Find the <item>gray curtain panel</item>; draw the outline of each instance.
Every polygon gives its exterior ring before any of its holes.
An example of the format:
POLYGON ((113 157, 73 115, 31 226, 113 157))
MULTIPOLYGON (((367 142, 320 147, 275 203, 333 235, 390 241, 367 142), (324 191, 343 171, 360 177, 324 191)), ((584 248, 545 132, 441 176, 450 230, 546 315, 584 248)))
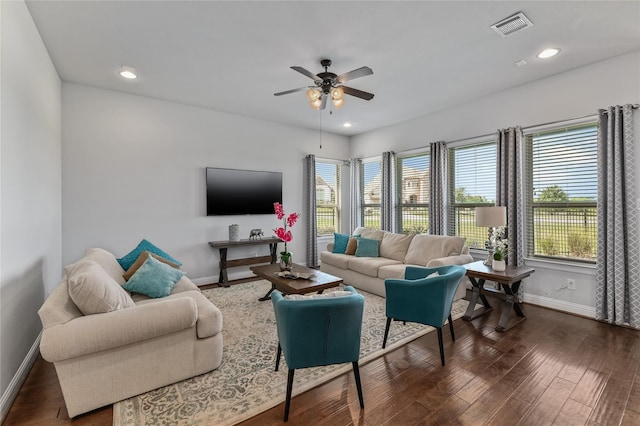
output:
POLYGON ((350 174, 350 228, 349 232, 352 233, 358 227, 362 226, 361 205, 361 198, 362 160, 357 158, 349 160, 350 174))
POLYGON ((381 229, 386 231, 395 232, 395 187, 394 183, 395 167, 395 153, 389 151, 382 154, 382 177, 381 200, 381 229))
POLYGON ((497 131, 496 153, 497 165, 496 175, 497 193, 496 206, 507 206, 507 235, 510 245, 510 250, 507 261, 507 265, 519 266, 523 265, 524 247, 524 221, 525 217, 524 206, 524 176, 526 172, 524 165, 525 150, 523 144, 524 140, 522 131, 520 127, 513 127, 497 131))
POLYGON ((640 276, 637 269, 640 264, 640 252, 637 208, 635 204, 637 197, 635 178, 633 120, 632 105, 610 107, 606 110, 599 110, 598 147, 598 199, 597 208, 598 226, 596 276, 596 319, 619 325, 625 324, 635 328, 640 328, 640 276))
POLYGON ((438 141, 430 144, 430 180, 429 223, 429 233, 436 235, 447 235, 448 227, 448 211, 447 180, 447 163, 448 153, 446 145, 444 141, 438 141))
POLYGON ((304 178, 303 183, 305 190, 305 201, 304 212, 307 236, 306 259, 307 266, 311 268, 315 268, 319 266, 318 260, 317 245, 316 218, 316 180, 315 155, 306 155, 304 162, 304 178))

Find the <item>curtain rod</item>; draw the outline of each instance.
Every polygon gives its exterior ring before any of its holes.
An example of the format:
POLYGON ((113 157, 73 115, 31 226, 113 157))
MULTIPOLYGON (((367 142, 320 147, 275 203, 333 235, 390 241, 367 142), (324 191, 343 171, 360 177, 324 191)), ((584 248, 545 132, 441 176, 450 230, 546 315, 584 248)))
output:
MULTIPOLYGON (((571 118, 553 121, 534 125, 524 126, 520 126, 523 130, 531 128, 551 125, 565 122, 584 119, 592 117, 597 117, 597 112, 596 114, 592 114, 571 118)), ((446 142, 447 146, 449 144, 457 143, 473 139, 480 139, 496 135, 496 132, 492 132, 487 134, 454 140, 446 142)), ((632 104, 632 109, 640 109, 640 104, 632 104)))

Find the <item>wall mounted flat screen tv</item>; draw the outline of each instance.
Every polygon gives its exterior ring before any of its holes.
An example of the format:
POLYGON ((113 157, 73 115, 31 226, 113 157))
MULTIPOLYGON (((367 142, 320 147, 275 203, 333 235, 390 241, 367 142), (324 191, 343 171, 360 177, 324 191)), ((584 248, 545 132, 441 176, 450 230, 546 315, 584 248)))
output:
POLYGON ((274 210, 273 203, 277 202, 282 203, 282 172, 257 171, 217 168, 207 168, 206 171, 207 216, 226 215, 273 214, 274 210))

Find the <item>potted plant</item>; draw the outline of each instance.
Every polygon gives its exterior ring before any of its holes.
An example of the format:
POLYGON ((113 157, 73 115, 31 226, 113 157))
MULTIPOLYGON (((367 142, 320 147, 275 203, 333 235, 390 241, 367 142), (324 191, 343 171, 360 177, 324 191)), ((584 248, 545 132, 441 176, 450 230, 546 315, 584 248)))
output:
POLYGON ((492 269, 496 271, 504 271, 506 268, 506 258, 508 254, 509 246, 509 242, 506 236, 506 226, 494 228, 492 235, 494 250, 492 266, 492 269))
POLYGON ((280 254, 280 269, 283 271, 291 271, 293 263, 292 253, 288 251, 287 243, 292 241, 292 232, 287 229, 294 226, 299 216, 295 212, 290 214, 286 217, 283 207, 279 202, 274 203, 274 208, 276 215, 279 220, 283 220, 283 226, 278 228, 274 229, 275 235, 283 241, 284 241, 284 250, 280 254))

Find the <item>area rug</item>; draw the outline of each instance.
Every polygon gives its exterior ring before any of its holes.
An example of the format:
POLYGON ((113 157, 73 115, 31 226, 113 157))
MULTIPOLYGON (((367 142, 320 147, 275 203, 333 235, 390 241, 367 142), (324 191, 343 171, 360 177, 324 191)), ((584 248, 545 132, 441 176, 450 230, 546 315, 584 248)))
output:
MULTIPOLYGON (((114 404, 113 425, 233 425, 284 402, 287 378, 287 368, 284 359, 278 372, 274 371, 277 342, 276 325, 271 301, 259 302, 258 298, 264 295, 272 285, 266 279, 228 287, 204 290, 203 294, 219 307, 223 314, 223 330, 224 348, 222 364, 217 370, 143 394, 114 404)), ((435 329, 423 325, 398 322, 391 328, 386 350, 381 348, 386 319, 384 298, 360 291, 365 298, 361 345, 360 366, 435 329)), ((301 369, 296 373, 292 394, 297 395, 352 370, 349 364, 301 369)), ((461 317, 469 304, 465 299, 454 302, 452 313, 454 319, 461 317)))

